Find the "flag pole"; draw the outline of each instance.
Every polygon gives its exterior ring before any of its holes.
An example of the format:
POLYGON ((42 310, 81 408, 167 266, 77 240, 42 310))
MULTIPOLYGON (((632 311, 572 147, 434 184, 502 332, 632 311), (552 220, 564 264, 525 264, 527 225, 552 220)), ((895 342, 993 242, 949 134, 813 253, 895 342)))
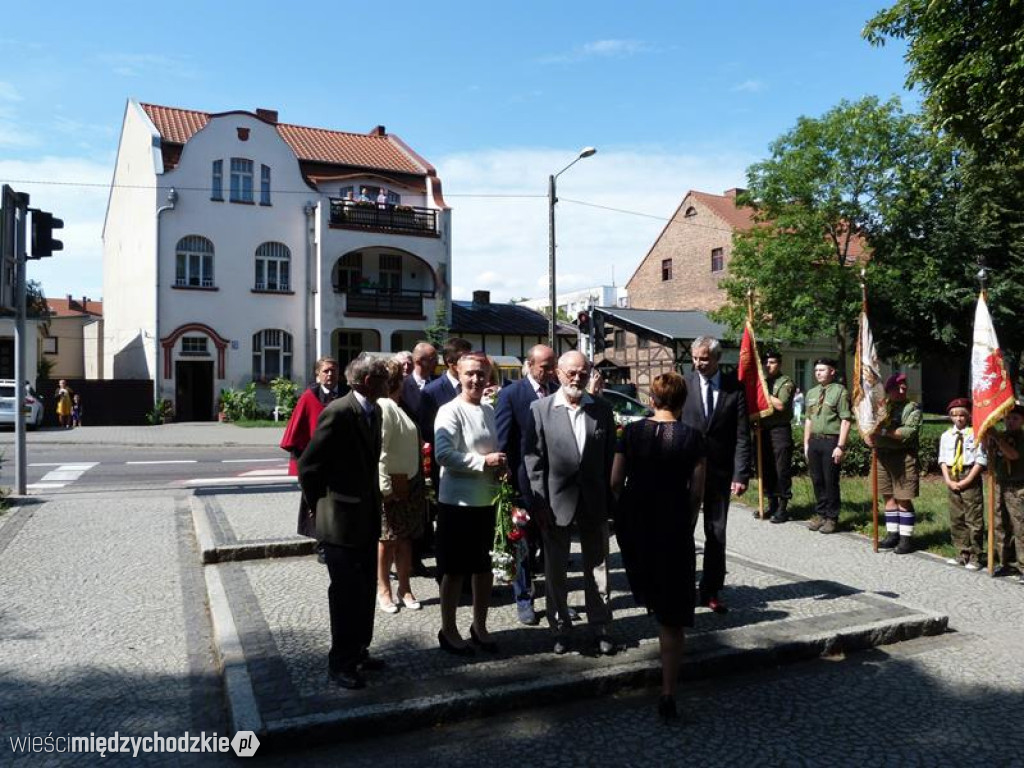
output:
MULTIPOLYGON (((759 417, 755 423, 755 433, 757 456, 758 498, 759 519, 764 520, 764 483, 761 421, 759 417)), ((753 322, 753 297, 754 291, 752 287, 747 291, 748 307, 748 322, 752 328, 753 322)))
MULTIPOLYGON (((994 576, 995 568, 995 504, 996 488, 994 467, 985 473, 987 477, 987 514, 988 542, 987 570, 990 576, 994 576)), ((986 286, 987 272, 983 255, 978 255, 979 270, 977 276, 980 286, 980 299, 987 304, 987 293, 986 286)))
MULTIPOLYGON (((872 502, 872 532, 873 550, 876 554, 879 549, 879 535, 878 502, 879 493, 878 486, 878 472, 877 449, 872 445, 871 450, 871 480, 872 502)), ((867 310, 866 277, 866 270, 862 268, 861 273, 862 303, 862 314, 866 316, 867 310)))

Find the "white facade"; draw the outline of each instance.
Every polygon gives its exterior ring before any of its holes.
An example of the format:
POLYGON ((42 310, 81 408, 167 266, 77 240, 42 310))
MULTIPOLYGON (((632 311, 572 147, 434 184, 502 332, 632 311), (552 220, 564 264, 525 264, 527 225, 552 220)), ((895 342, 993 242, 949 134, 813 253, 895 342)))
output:
MULTIPOLYGON (((272 113, 234 112, 210 115, 128 102, 104 232, 104 375, 108 378, 155 378, 154 397, 172 400, 179 420, 214 419, 218 392, 285 375, 302 385, 310 381, 315 360, 322 355, 336 356, 343 364, 362 349, 387 351, 409 348, 435 316, 436 302, 449 302, 450 217, 428 165, 419 179, 407 171, 354 169, 340 164, 337 157, 299 159, 272 113), (378 213, 375 206, 361 206, 359 216, 346 217, 351 205, 341 204, 342 190, 365 185, 386 189, 397 203, 378 213), (406 207, 415 207, 419 231, 402 230, 406 207), (183 139, 175 121, 192 120, 193 131, 183 139)), ((322 133, 357 143, 372 136, 322 133)), ((379 142, 391 140, 382 132, 372 137, 379 142)))
MULTIPOLYGON (((579 313, 586 310, 592 306, 613 307, 628 307, 628 301, 626 288, 621 286, 611 286, 603 285, 571 292, 559 293, 556 297, 557 306, 570 320, 575 320, 579 313)), ((521 306, 525 306, 540 312, 546 312, 551 303, 548 297, 516 302, 521 306)))

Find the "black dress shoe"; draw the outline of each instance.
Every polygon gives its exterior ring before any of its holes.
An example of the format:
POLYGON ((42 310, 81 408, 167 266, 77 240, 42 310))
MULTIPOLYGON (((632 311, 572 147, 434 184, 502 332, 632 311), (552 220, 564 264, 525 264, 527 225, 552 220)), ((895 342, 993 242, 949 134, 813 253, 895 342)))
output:
POLYGON ((328 671, 328 677, 330 681, 343 688, 350 690, 358 690, 366 687, 366 680, 354 669, 346 669, 348 670, 328 671))
POLYGON ((498 644, 493 641, 483 641, 478 635, 473 625, 470 626, 470 637, 472 643, 488 653, 495 654, 498 652, 498 644))
POLYGON ((464 657, 472 656, 476 653, 470 645, 462 646, 457 646, 451 643, 441 630, 438 633, 438 641, 442 650, 454 655, 464 657))
POLYGON ((662 695, 659 700, 658 705, 658 714, 663 723, 668 723, 678 720, 679 718, 676 702, 673 696, 667 695, 662 695))
POLYGON ((386 668, 387 664, 383 659, 365 654, 358 664, 358 669, 361 671, 380 671, 386 668))
POLYGON ((565 655, 569 650, 569 645, 567 640, 561 638, 556 640, 554 644, 553 651, 556 655, 565 655))
POLYGON ((599 635, 596 639, 597 649, 600 654, 608 656, 615 655, 619 649, 618 645, 609 635, 599 635))

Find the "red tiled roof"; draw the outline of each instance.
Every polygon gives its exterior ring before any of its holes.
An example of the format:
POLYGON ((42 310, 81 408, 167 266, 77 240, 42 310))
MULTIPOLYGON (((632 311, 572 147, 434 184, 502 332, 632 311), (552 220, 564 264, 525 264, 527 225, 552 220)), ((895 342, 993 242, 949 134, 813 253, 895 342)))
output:
POLYGON ((699 201, 709 208, 718 216, 734 229, 743 231, 751 228, 754 223, 754 210, 746 206, 740 207, 736 205, 736 201, 734 197, 712 194, 691 190, 689 196, 699 201))
POLYGON ((84 298, 80 300, 69 297, 64 299, 54 299, 50 298, 46 299, 48 309, 51 314, 58 317, 65 317, 87 315, 102 316, 102 302, 84 298))
MULTIPOLYGON (((275 128, 300 161, 305 161, 418 175, 426 175, 429 169, 412 157, 398 138, 374 131, 369 134, 359 134, 287 124, 277 123, 275 128)), ((177 144, 184 144, 213 117, 220 115, 144 103, 140 105, 155 125, 163 140, 177 144)))

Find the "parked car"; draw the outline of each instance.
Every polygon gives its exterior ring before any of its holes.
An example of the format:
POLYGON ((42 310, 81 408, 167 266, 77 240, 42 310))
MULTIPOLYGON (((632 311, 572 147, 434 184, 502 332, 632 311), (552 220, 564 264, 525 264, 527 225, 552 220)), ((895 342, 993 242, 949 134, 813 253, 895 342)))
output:
POLYGON ((606 388, 602 394, 612 407, 616 423, 624 424, 653 416, 653 410, 635 399, 619 392, 606 388))
MULTIPOLYGON (((0 425, 14 425, 16 413, 15 408, 15 380, 0 380, 0 425)), ((31 386, 26 385, 26 391, 24 405, 25 422, 28 429, 33 429, 41 425, 44 415, 44 409, 42 398, 34 392, 31 386)))

